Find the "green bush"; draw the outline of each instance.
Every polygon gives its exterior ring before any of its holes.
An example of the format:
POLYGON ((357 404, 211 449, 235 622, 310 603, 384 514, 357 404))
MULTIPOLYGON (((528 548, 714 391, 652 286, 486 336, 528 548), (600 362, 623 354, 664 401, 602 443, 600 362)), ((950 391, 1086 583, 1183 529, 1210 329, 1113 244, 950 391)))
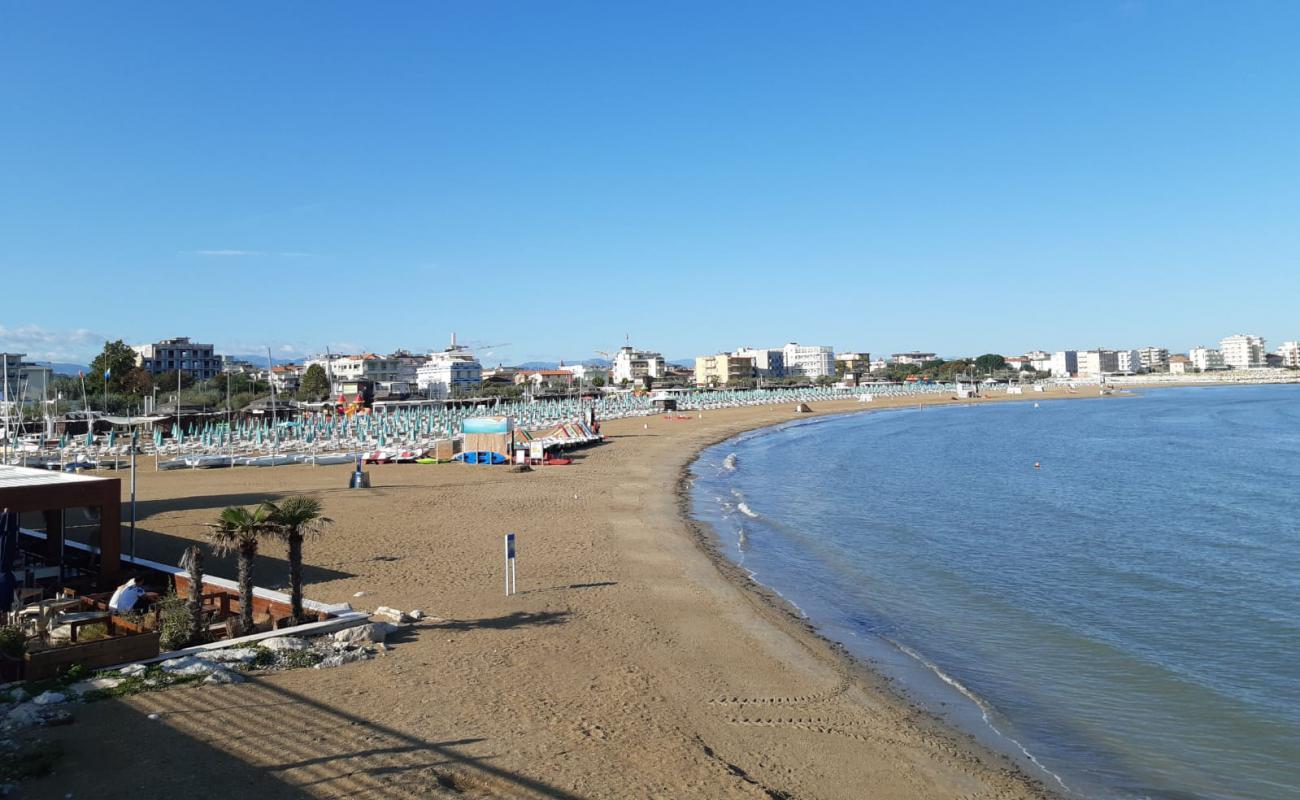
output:
POLYGON ((24 653, 26 637, 18 626, 10 625, 2 625, 0 629, 0 652, 7 656, 16 657, 21 657, 24 653))
POLYGON ((163 651, 177 650, 190 644, 189 637, 193 615, 185 599, 170 591, 157 605, 157 614, 160 637, 160 645, 163 651))

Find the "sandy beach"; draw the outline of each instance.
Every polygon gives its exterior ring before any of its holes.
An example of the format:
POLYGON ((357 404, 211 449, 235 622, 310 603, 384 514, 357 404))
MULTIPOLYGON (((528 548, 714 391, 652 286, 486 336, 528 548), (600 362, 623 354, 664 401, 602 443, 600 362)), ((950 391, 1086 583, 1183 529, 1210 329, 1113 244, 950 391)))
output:
MULTIPOLYGON (((380 658, 343 667, 256 675, 241 685, 185 687, 75 707, 75 724, 42 732, 64 744, 65 756, 53 775, 25 784, 21 796, 47 798, 168 796, 273 798, 435 796, 580 798, 1034 798, 1047 793, 1004 758, 985 751, 897 697, 886 683, 818 637, 786 608, 714 556, 708 537, 686 518, 681 495, 684 469, 700 448, 741 431, 793 419, 790 407, 715 410, 689 419, 648 418, 606 422, 607 444, 581 452, 574 465, 523 472, 459 465, 371 466, 372 490, 346 490, 349 466, 154 472, 147 461, 139 475, 139 554, 171 564, 221 508, 306 492, 320 497, 335 525, 306 548, 307 595, 315 600, 422 610, 432 617, 403 631, 380 658), (519 595, 503 596, 502 535, 510 530, 519 536, 519 595)), ((282 548, 269 542, 255 569, 258 585, 281 587, 287 578, 282 548)), ((863 410, 861 403, 817 405, 816 414, 863 410)), ((232 578, 233 564, 213 558, 208 571, 232 578)), ((1002 399, 1029 401, 1064 395, 1036 394, 1002 399)), ((951 402, 931 396, 894 404, 951 402)))

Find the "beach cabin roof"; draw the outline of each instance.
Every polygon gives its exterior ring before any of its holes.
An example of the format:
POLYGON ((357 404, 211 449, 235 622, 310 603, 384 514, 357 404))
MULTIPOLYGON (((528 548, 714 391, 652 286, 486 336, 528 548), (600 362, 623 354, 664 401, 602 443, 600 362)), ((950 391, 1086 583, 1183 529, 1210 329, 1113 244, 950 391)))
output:
POLYGON ((120 541, 121 479, 88 476, 0 464, 0 507, 15 512, 45 512, 47 523, 54 535, 46 535, 46 557, 57 560, 61 557, 63 538, 61 515, 54 513, 62 509, 81 507, 99 509, 100 529, 98 544, 101 555, 97 585, 101 588, 115 586, 120 570, 120 541))

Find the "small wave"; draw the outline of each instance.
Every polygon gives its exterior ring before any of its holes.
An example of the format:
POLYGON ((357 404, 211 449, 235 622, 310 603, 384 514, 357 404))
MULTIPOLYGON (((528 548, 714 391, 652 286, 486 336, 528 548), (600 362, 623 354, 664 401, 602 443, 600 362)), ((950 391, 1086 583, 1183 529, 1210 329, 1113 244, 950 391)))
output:
POLYGON ((733 452, 726 456, 722 463, 725 470, 729 472, 734 472, 737 468, 737 462, 738 458, 737 454, 733 452))
POLYGON ((992 710, 986 702, 956 679, 945 672, 938 666, 926 659, 913 649, 886 637, 882 637, 902 652, 927 668, 943 681, 969 700, 979 709, 984 723, 998 736, 1011 743, 1034 765, 1045 774, 1051 776, 1066 792, 1072 792, 1060 776, 1043 765, 1021 742, 1005 733, 995 725, 991 717, 992 710))
POLYGON ((739 502, 736 507, 739 511, 750 518, 757 518, 759 515, 750 509, 748 505, 744 502, 739 502))

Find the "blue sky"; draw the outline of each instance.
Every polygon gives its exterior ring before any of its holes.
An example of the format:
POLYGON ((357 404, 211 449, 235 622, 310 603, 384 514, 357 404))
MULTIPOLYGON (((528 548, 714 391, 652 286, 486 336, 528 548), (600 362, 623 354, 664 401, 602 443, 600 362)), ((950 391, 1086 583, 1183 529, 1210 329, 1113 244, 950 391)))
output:
POLYGON ((673 357, 793 340, 881 352, 918 348, 945 353, 1160 344, 1179 349, 1237 332, 1262 333, 1272 345, 1300 335, 1300 4, 1289 2, 618 3, 456 2, 390 3, 0 3, 0 346, 59 360, 86 359, 107 336, 135 342, 185 334, 238 353, 441 347, 449 333, 498 346, 485 361, 578 358, 630 341, 673 357))

